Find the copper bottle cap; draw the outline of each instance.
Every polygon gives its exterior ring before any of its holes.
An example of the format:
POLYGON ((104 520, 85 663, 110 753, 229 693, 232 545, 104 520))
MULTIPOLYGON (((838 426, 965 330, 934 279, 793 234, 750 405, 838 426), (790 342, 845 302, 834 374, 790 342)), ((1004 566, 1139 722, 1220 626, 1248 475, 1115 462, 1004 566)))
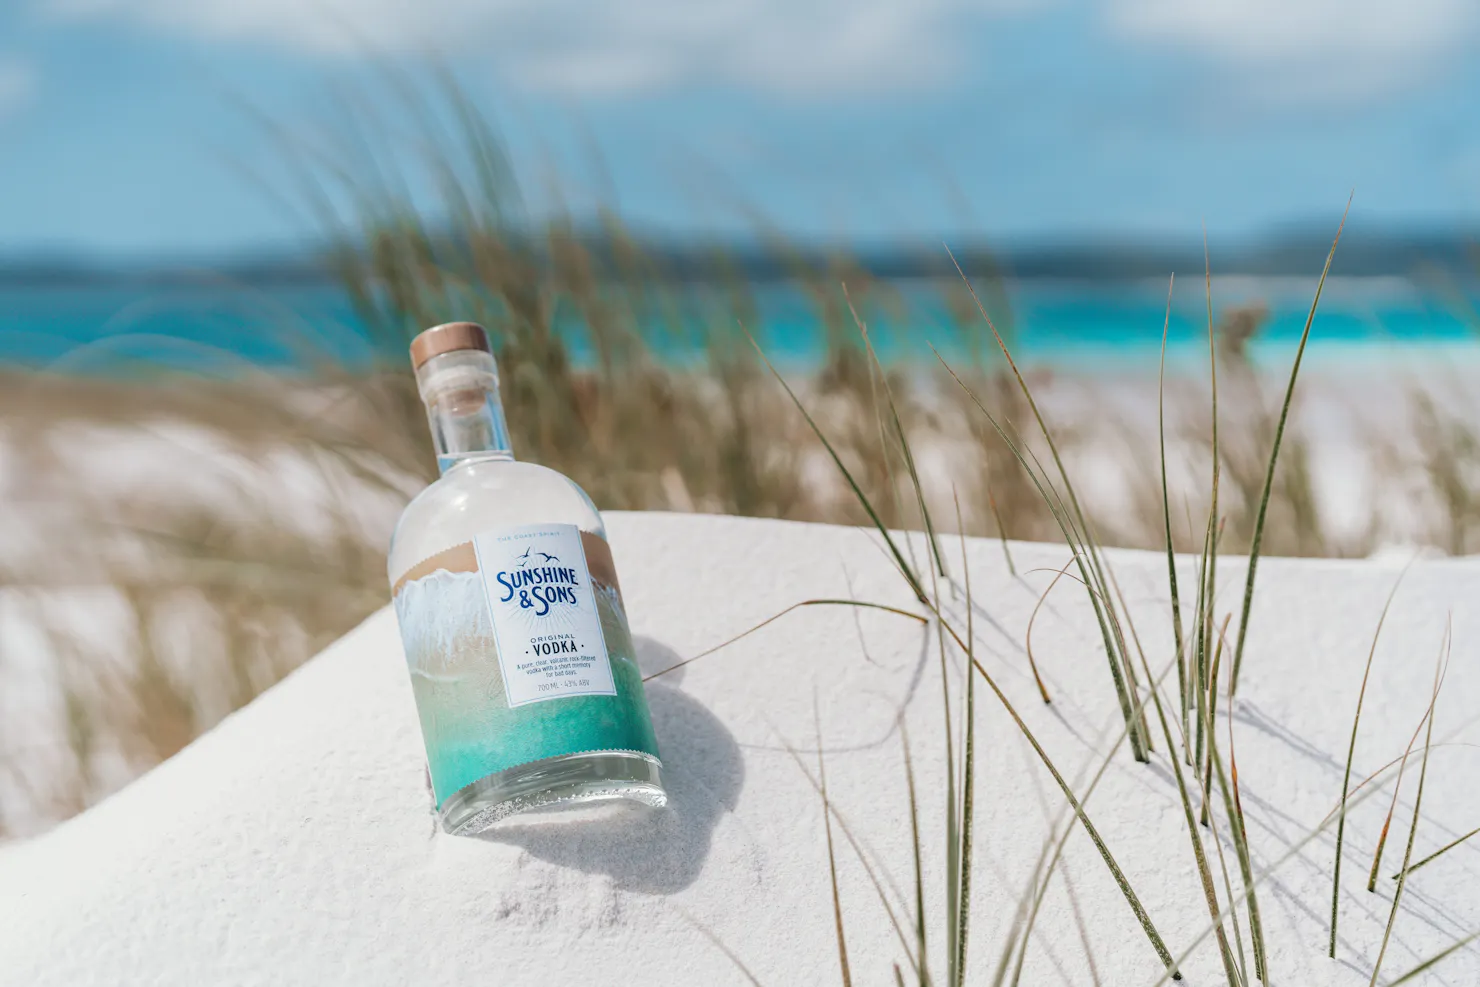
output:
POLYGON ((412 341, 410 347, 411 360, 414 368, 418 369, 433 357, 447 353, 462 350, 479 350, 491 353, 491 348, 486 330, 480 325, 470 322, 452 322, 427 329, 416 336, 412 341))

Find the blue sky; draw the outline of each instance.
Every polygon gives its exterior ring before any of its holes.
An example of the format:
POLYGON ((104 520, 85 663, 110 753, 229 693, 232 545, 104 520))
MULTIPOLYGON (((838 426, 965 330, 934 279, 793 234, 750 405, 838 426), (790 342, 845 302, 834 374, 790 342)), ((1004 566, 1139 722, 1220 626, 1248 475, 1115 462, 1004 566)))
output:
POLYGON ((535 201, 552 172, 575 208, 610 199, 634 221, 674 230, 749 229, 755 213, 792 234, 825 237, 980 235, 1003 242, 1104 234, 1195 237, 1203 220, 1215 237, 1238 238, 1296 222, 1331 224, 1355 187, 1354 220, 1370 226, 1455 226, 1480 222, 1480 7, 1464 0, 504 0, 0 0, 0 252, 192 255, 287 244, 313 235, 314 224, 264 191, 286 189, 281 150, 242 107, 245 103, 294 131, 317 133, 335 121, 334 93, 386 103, 378 61, 416 68, 438 59, 497 120, 535 201))

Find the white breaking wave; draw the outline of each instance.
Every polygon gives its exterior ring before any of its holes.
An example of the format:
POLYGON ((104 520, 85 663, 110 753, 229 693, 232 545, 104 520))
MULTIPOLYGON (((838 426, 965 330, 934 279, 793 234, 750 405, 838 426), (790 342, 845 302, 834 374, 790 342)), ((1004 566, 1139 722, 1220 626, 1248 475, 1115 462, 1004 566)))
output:
POLYGON ((456 674, 447 664, 472 641, 493 639, 493 629, 482 578, 475 572, 451 572, 439 569, 429 575, 405 584, 395 599, 395 606, 403 640, 408 664, 412 671, 432 675, 456 674))

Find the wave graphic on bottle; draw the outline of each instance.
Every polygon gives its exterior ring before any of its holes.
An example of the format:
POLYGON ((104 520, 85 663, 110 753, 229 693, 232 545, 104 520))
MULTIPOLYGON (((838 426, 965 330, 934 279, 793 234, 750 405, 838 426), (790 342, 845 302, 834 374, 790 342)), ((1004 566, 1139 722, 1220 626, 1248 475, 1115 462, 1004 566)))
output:
POLYGON ((412 673, 435 678, 450 678, 465 675, 468 670, 459 658, 465 655, 471 642, 483 642, 488 649, 486 656, 489 661, 494 661, 493 629, 481 575, 477 572, 455 572, 439 569, 424 577, 407 582, 396 596, 395 605, 409 667, 412 673))

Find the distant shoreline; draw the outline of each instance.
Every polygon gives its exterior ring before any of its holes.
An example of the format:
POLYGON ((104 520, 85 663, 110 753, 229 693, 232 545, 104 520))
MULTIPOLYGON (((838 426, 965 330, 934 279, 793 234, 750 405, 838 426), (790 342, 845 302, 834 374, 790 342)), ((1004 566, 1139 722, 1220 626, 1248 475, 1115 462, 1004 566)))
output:
MULTIPOLYGON (((387 363, 400 366, 404 355, 398 343, 381 352, 344 291, 328 281, 254 286, 216 275, 185 283, 130 282, 0 286, 0 367, 50 371, 83 376, 115 376, 162 369, 219 374, 248 370, 293 374, 325 363, 353 371, 387 363)), ((990 306, 1016 357, 1028 366, 1095 375, 1156 372, 1167 314, 1166 280, 1086 281, 1041 278, 1014 281, 990 306)), ((1398 278, 1346 277, 1329 279, 1312 333, 1309 360, 1329 366, 1361 367, 1385 362, 1436 361, 1472 367, 1480 356, 1480 327, 1470 314, 1478 309, 1475 289, 1460 285, 1432 286, 1398 278)), ((932 344, 954 361, 995 352, 995 345, 972 310, 952 311, 938 280, 908 279, 888 282, 892 295, 872 302, 856 294, 882 359, 894 365, 933 364, 932 344)), ((1213 279, 1214 315, 1244 304, 1268 310, 1250 349, 1257 365, 1285 366, 1303 329, 1316 278, 1223 276, 1213 279)), ((775 363, 787 369, 814 369, 827 351, 816 299, 801 286, 771 282, 752 285, 750 325, 775 363)), ((1168 371, 1202 373, 1207 343, 1205 286, 1201 277, 1178 277, 1167 328, 1168 371)), ((725 307, 712 311, 697 293, 695 309, 643 328, 651 355, 674 368, 705 361, 725 307)), ((574 309, 564 308, 556 323, 577 365, 596 359, 574 309)))
MULTIPOLYGON (((1204 255, 1202 242, 1104 236, 993 247, 972 238, 911 239, 887 243, 827 243, 794 241, 775 246, 744 240, 681 240, 656 235, 618 244, 597 234, 576 237, 602 270, 621 272, 615 257, 634 251, 676 283, 769 283, 796 279, 799 268, 820 274, 840 260, 871 277, 891 280, 956 276, 946 243, 967 275, 1025 280, 1119 281, 1203 273, 1204 255)), ((0 287, 53 286, 187 285, 223 280, 252 285, 321 285, 333 282, 332 256, 326 249, 292 248, 231 254, 144 258, 122 262, 52 250, 23 254, 13 249, 0 254, 0 287)), ((1480 278, 1480 231, 1413 232, 1352 230, 1343 237, 1331 272, 1345 277, 1442 277, 1467 281, 1480 278)), ((1212 270, 1219 275, 1278 277, 1317 275, 1330 248, 1332 231, 1301 230, 1257 239, 1224 240, 1210 244, 1212 270)), ((506 241, 538 264, 548 261, 548 252, 540 237, 511 234, 506 241)), ((460 248, 450 243, 450 256, 460 248)))

